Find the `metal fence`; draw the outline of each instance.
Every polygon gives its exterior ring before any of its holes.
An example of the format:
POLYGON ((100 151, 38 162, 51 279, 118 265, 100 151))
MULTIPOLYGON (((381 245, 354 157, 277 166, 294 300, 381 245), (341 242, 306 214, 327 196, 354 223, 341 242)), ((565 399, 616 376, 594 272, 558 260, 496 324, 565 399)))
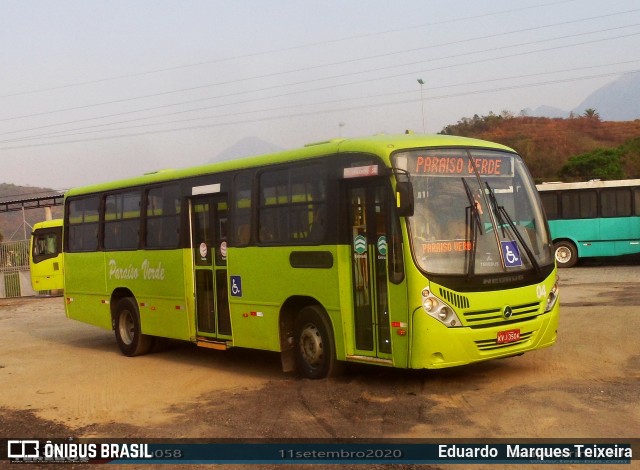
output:
POLYGON ((7 297, 31 296, 36 294, 31 287, 29 265, 29 240, 23 240, 0 243, 0 298, 7 297))

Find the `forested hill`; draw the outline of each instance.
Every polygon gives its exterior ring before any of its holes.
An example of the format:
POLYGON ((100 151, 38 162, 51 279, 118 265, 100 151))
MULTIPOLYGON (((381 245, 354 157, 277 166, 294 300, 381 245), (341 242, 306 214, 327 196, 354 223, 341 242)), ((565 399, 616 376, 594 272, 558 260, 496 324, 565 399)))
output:
POLYGON ((444 134, 474 137, 496 142, 509 146, 522 155, 536 182, 561 180, 614 179, 640 178, 640 120, 617 122, 601 121, 594 109, 582 116, 563 119, 521 116, 517 117, 505 113, 461 119, 457 124, 445 127, 440 133, 444 134))
MULTIPOLYGON (((23 225, 23 216, 22 211, 4 213, 0 213, 0 241, 19 240, 24 239, 25 231, 29 237, 31 231, 30 228, 34 223, 45 220, 45 213, 44 209, 33 209, 26 210, 24 214, 27 224, 26 231, 23 225)), ((22 186, 0 182, 0 202, 47 196, 50 195, 59 194, 59 191, 45 188, 22 186)), ((52 208, 53 218, 62 216, 62 207, 56 207, 52 208)))

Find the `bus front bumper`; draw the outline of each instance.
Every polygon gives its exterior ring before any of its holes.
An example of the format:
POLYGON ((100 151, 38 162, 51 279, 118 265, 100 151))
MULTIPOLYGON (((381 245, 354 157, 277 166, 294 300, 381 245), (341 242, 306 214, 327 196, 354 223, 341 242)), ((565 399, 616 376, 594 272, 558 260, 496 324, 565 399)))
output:
POLYGON ((458 328, 449 328, 420 311, 416 312, 413 325, 412 352, 410 360, 410 369, 432 369, 458 366, 491 359, 508 357, 554 345, 557 335, 559 306, 557 302, 553 309, 530 320, 510 324, 479 328, 462 327, 458 328), (421 340, 426 337, 429 341, 421 340), (421 334, 428 331, 427 335, 421 334))

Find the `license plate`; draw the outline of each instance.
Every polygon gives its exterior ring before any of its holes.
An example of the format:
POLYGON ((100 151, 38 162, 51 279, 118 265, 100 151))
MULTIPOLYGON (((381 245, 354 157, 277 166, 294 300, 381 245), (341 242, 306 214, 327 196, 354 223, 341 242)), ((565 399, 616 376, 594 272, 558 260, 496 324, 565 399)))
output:
POLYGON ((501 331, 497 333, 497 344, 501 344, 514 342, 520 340, 520 329, 514 329, 510 330, 501 331))

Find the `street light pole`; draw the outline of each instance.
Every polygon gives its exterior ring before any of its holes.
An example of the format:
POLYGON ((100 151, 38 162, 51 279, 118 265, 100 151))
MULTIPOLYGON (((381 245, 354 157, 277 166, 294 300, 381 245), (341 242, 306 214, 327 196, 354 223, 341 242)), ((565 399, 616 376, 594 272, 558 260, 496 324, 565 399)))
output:
POLYGON ((425 120, 424 104, 423 91, 423 87, 424 83, 423 79, 419 78, 417 80, 420 85, 421 109, 422 117, 422 121, 423 133, 426 133, 425 120))

